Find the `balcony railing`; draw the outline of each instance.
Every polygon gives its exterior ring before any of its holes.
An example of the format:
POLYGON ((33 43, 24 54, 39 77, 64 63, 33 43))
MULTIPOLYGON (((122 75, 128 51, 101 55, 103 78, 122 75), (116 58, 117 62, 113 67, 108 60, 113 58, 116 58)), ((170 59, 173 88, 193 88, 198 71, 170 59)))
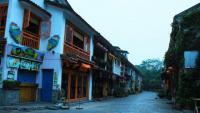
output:
POLYGON ((40 45, 39 36, 33 35, 24 31, 23 32, 22 45, 32 48, 37 49, 39 49, 39 43, 40 45))
POLYGON ((75 55, 76 56, 89 62, 90 60, 90 54, 79 48, 74 45, 68 44, 70 43, 65 42, 64 47, 64 53, 67 54, 75 55))

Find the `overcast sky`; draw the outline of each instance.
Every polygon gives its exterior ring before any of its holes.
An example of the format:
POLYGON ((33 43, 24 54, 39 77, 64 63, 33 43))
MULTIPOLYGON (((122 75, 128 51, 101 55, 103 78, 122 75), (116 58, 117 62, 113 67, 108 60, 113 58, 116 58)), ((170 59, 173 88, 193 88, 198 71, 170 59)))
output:
POLYGON ((134 64, 140 64, 143 60, 147 59, 156 58, 163 59, 169 43, 171 28, 170 24, 172 23, 174 15, 175 15, 192 6, 200 2, 198 0, 68 0, 71 5, 76 12, 81 16, 92 26, 104 36, 108 40, 114 45, 118 46, 122 49, 128 50, 130 54, 128 56, 130 61, 134 64))

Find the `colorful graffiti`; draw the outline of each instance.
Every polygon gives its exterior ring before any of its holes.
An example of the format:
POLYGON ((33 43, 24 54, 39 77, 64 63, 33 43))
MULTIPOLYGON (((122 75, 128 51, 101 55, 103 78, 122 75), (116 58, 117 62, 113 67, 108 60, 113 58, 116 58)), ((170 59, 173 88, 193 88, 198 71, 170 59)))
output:
POLYGON ((39 52, 33 49, 26 47, 22 47, 12 46, 11 53, 10 54, 14 56, 17 56, 22 58, 26 58, 32 60, 36 60, 42 62, 44 58, 44 53, 39 52))
POLYGON ((12 68, 19 69, 17 68, 23 69, 35 71, 39 71, 40 65, 42 63, 34 62, 27 60, 16 58, 12 57, 8 57, 7 60, 7 66, 8 68, 12 68))
POLYGON ((20 29, 16 23, 12 22, 10 25, 9 31, 11 36, 16 43, 19 44, 21 43, 22 39, 22 33, 20 29))
POLYGON ((8 57, 7 60, 7 67, 12 68, 19 68, 20 64, 20 59, 11 57, 8 57))
POLYGON ((7 75, 7 79, 10 80, 14 80, 14 79, 16 75, 16 71, 18 71, 14 68, 10 68, 8 71, 7 75))
POLYGON ((32 61, 22 60, 21 59, 20 68, 23 69, 30 70, 32 65, 31 62, 32 61))
POLYGON ((55 48, 58 44, 60 37, 58 35, 54 35, 51 39, 48 40, 48 45, 47 50, 50 51, 55 48))

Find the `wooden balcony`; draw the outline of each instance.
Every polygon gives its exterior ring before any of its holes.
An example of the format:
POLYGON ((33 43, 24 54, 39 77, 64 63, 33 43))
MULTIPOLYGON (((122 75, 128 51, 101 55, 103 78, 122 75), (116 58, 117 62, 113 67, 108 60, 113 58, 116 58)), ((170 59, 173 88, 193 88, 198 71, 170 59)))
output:
POLYGON ((66 42, 65 41, 64 48, 64 54, 72 54, 70 55, 76 56, 81 59, 85 60, 89 62, 90 60, 90 54, 79 48, 66 42))
POLYGON ((26 32, 27 31, 23 31, 22 35, 23 34, 22 38, 23 36, 22 41, 22 45, 32 48, 37 49, 39 49, 40 40, 38 39, 40 39, 39 36, 34 35, 26 32))

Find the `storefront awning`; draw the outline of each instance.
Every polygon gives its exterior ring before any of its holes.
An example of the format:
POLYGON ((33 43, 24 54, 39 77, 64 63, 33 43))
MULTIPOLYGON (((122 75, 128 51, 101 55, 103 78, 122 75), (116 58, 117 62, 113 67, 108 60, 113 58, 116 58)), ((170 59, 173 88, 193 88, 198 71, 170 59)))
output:
POLYGON ((48 20, 51 16, 51 14, 36 4, 30 0, 19 0, 20 3, 27 9, 31 10, 31 12, 32 12, 43 19, 44 20, 48 20))

